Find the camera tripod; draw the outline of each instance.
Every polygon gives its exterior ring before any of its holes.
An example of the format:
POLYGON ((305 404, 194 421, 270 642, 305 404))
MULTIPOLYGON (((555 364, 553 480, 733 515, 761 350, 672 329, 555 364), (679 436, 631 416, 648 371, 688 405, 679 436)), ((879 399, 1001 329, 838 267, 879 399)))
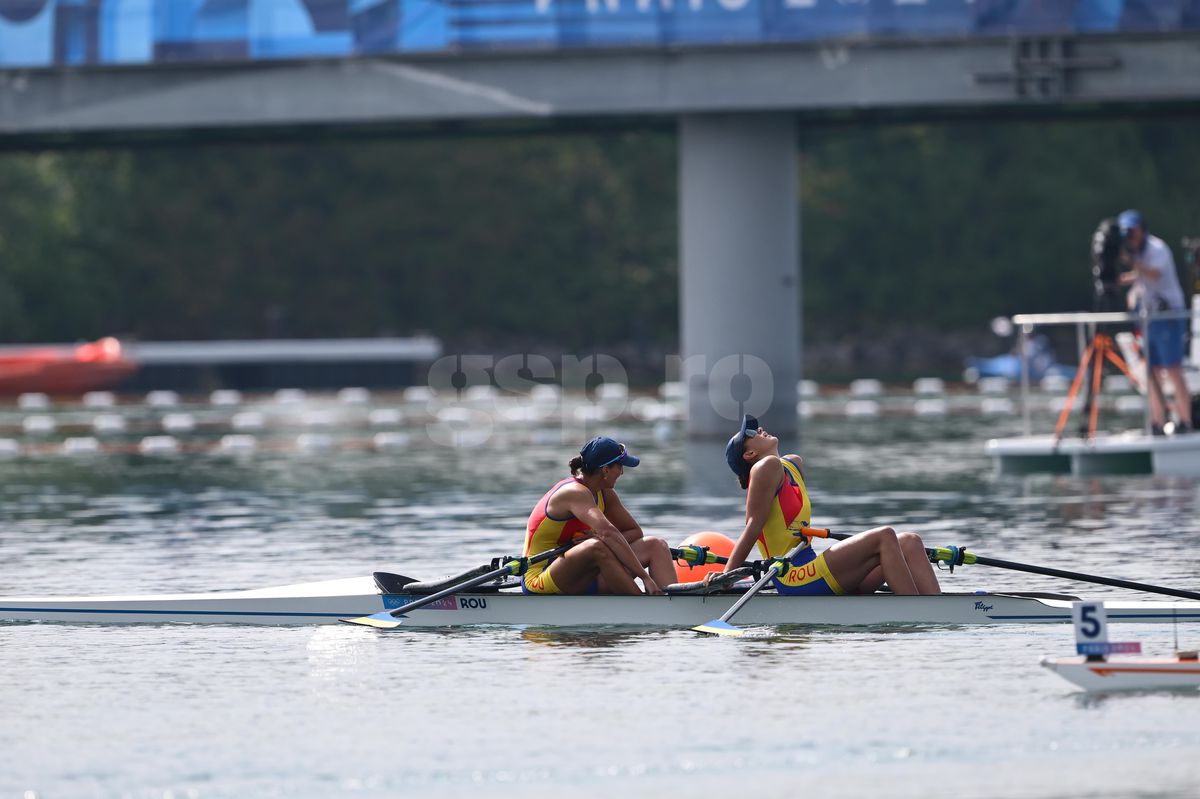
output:
POLYGON ((1084 411, 1088 419, 1086 428, 1081 425, 1080 433, 1088 439, 1094 438, 1098 419, 1100 387, 1104 364, 1106 360, 1118 367, 1135 386, 1139 382, 1117 351, 1115 343, 1109 335, 1096 332, 1086 348, 1058 419, 1055 431, 1055 447, 1061 441, 1073 403, 1089 370, 1091 371, 1091 379, 1084 411))

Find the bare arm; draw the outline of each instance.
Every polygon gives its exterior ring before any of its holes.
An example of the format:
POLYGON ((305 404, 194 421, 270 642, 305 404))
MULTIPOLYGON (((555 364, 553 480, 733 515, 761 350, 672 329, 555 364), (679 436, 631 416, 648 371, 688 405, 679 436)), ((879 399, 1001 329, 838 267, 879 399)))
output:
POLYGON ((632 543, 643 538, 644 534, 642 530, 630 513, 623 505, 615 491, 605 491, 605 515, 621 533, 627 542, 632 543))
POLYGON ((1158 266, 1129 253, 1125 253, 1122 258, 1123 262, 1130 266, 1130 269, 1118 275, 1118 283, 1122 285, 1132 284, 1140 276, 1151 283, 1156 283, 1162 276, 1162 269, 1158 266))
POLYGON ((641 578, 647 587, 653 584, 649 575, 641 565, 623 534, 597 506, 590 492, 582 486, 570 486, 561 490, 554 498, 552 503, 558 507, 565 507, 574 517, 590 528, 590 536, 598 539, 608 547, 631 576, 641 578))
POLYGON ((755 464, 751 471, 750 483, 747 495, 746 516, 746 524, 739 537, 724 569, 727 572, 741 566, 745 561, 761 533, 770 512, 771 503, 783 478, 783 467, 778 457, 767 457, 755 464))

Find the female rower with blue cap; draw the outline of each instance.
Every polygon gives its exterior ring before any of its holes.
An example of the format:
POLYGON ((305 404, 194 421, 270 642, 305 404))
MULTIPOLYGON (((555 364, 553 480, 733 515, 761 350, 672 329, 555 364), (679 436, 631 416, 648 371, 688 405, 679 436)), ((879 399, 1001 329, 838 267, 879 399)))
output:
POLYGON ((569 464, 572 476, 559 481, 540 499, 529 518, 524 548, 525 557, 551 550, 571 541, 583 539, 575 546, 547 564, 534 564, 524 576, 523 588, 526 593, 547 594, 581 594, 596 593, 641 594, 633 578, 640 578, 648 594, 663 594, 660 586, 674 582, 675 571, 669 548, 665 540, 646 536, 617 496, 614 487, 626 468, 635 468, 641 461, 610 437, 596 437, 589 441, 569 464))
POLYGON ((737 433, 731 438, 726 447, 726 461, 747 493, 746 524, 724 569, 728 572, 742 565, 756 543, 764 558, 781 557, 803 540, 808 544, 793 558, 791 567, 774 580, 777 591, 787 594, 836 595, 875 592, 885 581, 895 594, 940 594, 939 585, 920 537, 913 533, 898 533, 891 527, 878 527, 837 542, 818 555, 812 548, 811 540, 797 535, 811 519, 811 508, 802 473, 803 460, 797 454, 779 456, 778 439, 762 429, 755 418, 746 414, 737 433))

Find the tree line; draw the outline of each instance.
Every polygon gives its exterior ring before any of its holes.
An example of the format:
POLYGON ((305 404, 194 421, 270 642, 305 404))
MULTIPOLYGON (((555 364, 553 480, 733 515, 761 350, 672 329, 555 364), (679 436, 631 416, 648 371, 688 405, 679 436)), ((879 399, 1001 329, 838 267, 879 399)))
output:
MULTIPOLYGON (((430 331, 454 349, 669 352, 677 346, 677 142, 668 129, 615 132, 196 144, 192 146, 5 153, 0 165, 0 342, 79 340, 114 334, 151 340, 400 335, 430 331)), ((1181 235, 1199 235, 1200 140, 1192 117, 1084 121, 859 125, 805 127, 800 142, 803 325, 806 347, 898 337, 951 337, 983 331, 992 316, 1021 312, 1085 310, 1090 306, 1089 238, 1100 219, 1131 206, 1142 209, 1151 229, 1176 249, 1181 235)))

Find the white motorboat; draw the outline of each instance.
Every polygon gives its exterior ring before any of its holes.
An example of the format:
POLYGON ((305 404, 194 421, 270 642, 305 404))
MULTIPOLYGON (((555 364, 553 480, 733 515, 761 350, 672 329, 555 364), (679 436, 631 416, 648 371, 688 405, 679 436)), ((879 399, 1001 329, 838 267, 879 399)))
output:
POLYGON ((1087 691, 1108 691, 1200 688, 1200 662, 1194 653, 1181 654, 1173 658, 1104 660, 1093 661, 1083 657, 1053 659, 1048 658, 1042 659, 1042 665, 1087 691))

